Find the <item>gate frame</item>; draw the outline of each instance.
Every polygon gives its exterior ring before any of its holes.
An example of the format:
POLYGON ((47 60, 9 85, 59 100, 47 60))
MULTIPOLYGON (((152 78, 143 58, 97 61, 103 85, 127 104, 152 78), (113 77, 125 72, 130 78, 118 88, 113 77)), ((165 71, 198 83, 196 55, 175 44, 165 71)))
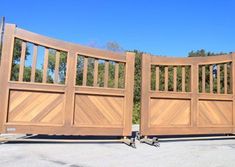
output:
POLYGON ((75 135, 80 135, 125 136, 131 136, 132 122, 133 95, 134 75, 134 65, 135 53, 127 52, 125 55, 109 51, 101 50, 87 47, 54 39, 37 34, 18 28, 13 24, 6 24, 5 27, 2 57, 0 72, 0 87, 4 89, 0 89, 0 133, 19 133, 42 134, 52 134, 75 135), (10 81, 11 65, 13 56, 14 40, 15 38, 19 38, 23 40, 47 47, 49 47, 67 52, 67 69, 66 82, 64 86, 56 85, 51 85, 40 83, 22 83, 10 81), (11 89, 16 90, 25 90, 47 92, 60 92, 64 90, 65 97, 64 102, 65 109, 64 110, 64 122, 62 126, 32 125, 12 123, 7 123, 7 117, 9 102, 9 94, 11 89), (98 91, 100 95, 104 95, 106 90, 106 95, 123 96, 124 100, 124 109, 122 128, 114 128, 116 127, 104 128, 100 127, 96 128, 88 128, 75 127, 73 124, 73 117, 76 93, 92 94, 94 90, 98 91), (88 57, 97 58, 108 60, 125 62, 125 88, 119 90, 111 88, 105 89, 98 87, 94 88, 84 87, 80 87, 75 84, 76 75, 77 55, 79 54, 83 54, 88 57), (49 88, 54 88, 50 90, 45 90, 49 88))
POLYGON ((178 135, 201 134, 235 134, 235 85, 234 87, 235 79, 235 53, 230 53, 232 54, 218 56, 204 57, 194 57, 182 58, 168 57, 152 56, 148 54, 142 54, 142 75, 141 98, 141 113, 140 134, 139 138, 145 137, 141 141, 143 142, 154 144, 158 141, 156 139, 149 141, 147 136, 168 135, 178 135), (186 127, 167 127, 159 126, 158 128, 154 127, 150 127, 150 119, 149 115, 150 111, 150 101, 151 97, 158 98, 181 99, 187 99, 191 101, 190 108, 191 108, 190 112, 191 116, 190 121, 190 126, 186 127), (191 92, 181 92, 159 91, 151 91, 150 85, 151 83, 151 65, 170 65, 174 66, 181 65, 191 65, 191 73, 190 77, 192 78, 191 83, 191 92), (232 94, 225 94, 227 95, 219 94, 215 94, 199 93, 198 84, 198 79, 199 75, 198 73, 199 69, 199 65, 213 64, 229 62, 230 60, 232 63, 232 94), (232 125, 229 127, 197 127, 198 107, 198 103, 200 99, 215 100, 228 100, 232 102, 232 125))

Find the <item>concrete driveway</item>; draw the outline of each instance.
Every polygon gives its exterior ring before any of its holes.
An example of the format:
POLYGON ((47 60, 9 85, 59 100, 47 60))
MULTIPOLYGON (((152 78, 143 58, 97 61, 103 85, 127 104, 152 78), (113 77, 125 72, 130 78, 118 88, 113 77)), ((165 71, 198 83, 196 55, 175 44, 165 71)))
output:
POLYGON ((44 166, 53 167, 61 166, 68 167, 120 167, 124 166, 143 167, 203 167, 231 167, 235 166, 235 139, 231 140, 214 140, 192 141, 182 141, 178 142, 174 141, 168 142, 161 142, 160 147, 155 147, 145 144, 140 144, 137 140, 137 149, 134 149, 124 144, 116 143, 93 143, 91 144, 87 143, 79 144, 81 143, 66 144, 60 143, 56 144, 20 143, 0 144, 0 166, 5 167, 40 167, 44 166))

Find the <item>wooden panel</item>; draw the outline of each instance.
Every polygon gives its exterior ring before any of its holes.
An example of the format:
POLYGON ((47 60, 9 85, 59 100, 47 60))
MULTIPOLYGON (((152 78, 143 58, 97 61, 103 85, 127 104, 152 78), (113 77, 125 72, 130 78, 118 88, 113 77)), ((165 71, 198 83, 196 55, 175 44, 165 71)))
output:
POLYGON ((232 101, 214 101, 200 100, 199 103, 199 113, 198 124, 201 126, 205 126, 222 125, 232 125, 232 101))
POLYGON ((103 96, 95 95, 87 95, 77 94, 75 98, 75 107, 74 120, 74 124, 77 126, 82 126, 95 127, 99 126, 108 127, 121 127, 123 123, 123 112, 124 98, 122 97, 103 96))
POLYGON ((50 124, 62 124, 63 120, 64 99, 64 95, 59 93, 46 93, 34 92, 14 91, 10 91, 10 98, 8 114, 8 122, 13 122, 35 124, 41 124, 45 123, 50 124))
POLYGON ((153 126, 166 126, 185 125, 189 125, 190 123, 190 100, 167 99, 153 99, 153 97, 150 101, 150 125, 153 126))

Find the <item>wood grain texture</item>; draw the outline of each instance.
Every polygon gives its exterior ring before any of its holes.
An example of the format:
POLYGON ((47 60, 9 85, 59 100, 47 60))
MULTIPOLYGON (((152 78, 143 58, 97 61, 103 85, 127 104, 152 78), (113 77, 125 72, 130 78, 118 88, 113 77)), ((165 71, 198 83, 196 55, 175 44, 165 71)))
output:
POLYGON ((123 123, 123 112, 124 98, 122 97, 103 96, 95 95, 83 95, 77 94, 75 100, 75 106, 74 121, 74 125, 77 126, 83 126, 94 127, 99 126, 108 127, 112 127, 116 126, 121 127, 123 123))
POLYGON ((33 124, 41 124, 45 123, 52 124, 62 124, 63 120, 64 100, 64 95, 62 94, 34 92, 14 91, 10 91, 10 98, 8 116, 8 122, 19 122, 33 124))
POLYGON ((198 124, 201 126, 222 125, 232 125, 232 102, 230 101, 212 101, 200 100, 199 103, 199 113, 198 124))
MULTIPOLYGON (((0 94, 1 98, 0 102, 1 106, 0 111, 0 133, 18 133, 41 134, 59 134, 74 135, 131 136, 131 131, 133 100, 134 72, 134 53, 126 53, 126 55, 82 46, 53 39, 46 37, 18 28, 14 25, 7 25, 4 37, 3 54, 0 72, 0 85, 5 88, 0 90, 0 94), (34 51, 32 61, 32 65, 31 82, 24 82, 21 76, 22 81, 9 81, 11 73, 12 60, 14 41, 15 37, 23 41, 32 43, 34 46, 34 51), (83 75, 83 85, 79 86, 75 85, 76 78, 77 56, 82 54, 86 59, 84 64, 86 69, 88 64, 87 59, 93 59, 97 60, 94 64, 94 74, 97 73, 97 77, 94 81, 93 86, 86 86, 86 75, 83 75), (123 87, 119 88, 116 81, 116 88, 109 88, 108 83, 109 61, 124 65, 123 87), (42 77, 42 83, 35 81, 37 61, 37 46, 45 48, 42 77), (54 83, 47 83, 48 65, 48 55, 50 50, 56 50, 55 65, 54 83), (58 84, 60 79, 57 75, 60 71, 60 52, 67 52, 66 77, 66 84, 58 84), (105 66, 106 71, 105 78, 105 87, 99 87, 96 83, 98 79, 98 60, 106 61, 105 66), (93 104, 80 103, 84 100, 87 101, 92 100, 93 104), (79 107, 81 108, 85 107, 85 110, 79 110, 78 115, 76 111, 79 107), (94 110, 88 110, 90 107, 94 107, 94 110), (87 119, 87 114, 93 118, 87 119), (9 131, 8 128, 15 129, 9 131)), ((114 70, 116 74, 120 73, 117 65, 114 70)), ((115 75, 115 80, 120 76, 115 75)), ((21 75, 23 70, 21 66, 21 75)))
POLYGON ((150 102, 150 126, 157 126, 155 125, 162 126, 166 126, 185 125, 189 125, 190 123, 190 100, 167 99, 151 99, 150 102))
MULTIPOLYGON (((198 134, 218 134, 231 133, 235 131, 234 125, 235 121, 234 106, 234 94, 228 94, 219 94, 220 82, 225 84, 226 86, 227 82, 225 78, 222 82, 220 75, 220 63, 229 63, 235 59, 235 54, 226 56, 222 55, 218 57, 214 56, 203 58, 172 58, 152 56, 144 54, 142 57, 142 81, 141 104, 141 124, 140 134, 144 136, 155 135, 175 135, 198 134), (151 71, 150 70, 152 65, 157 66, 165 66, 165 87, 166 87, 168 80, 166 76, 168 76, 167 72, 168 70, 167 66, 182 66, 182 92, 176 92, 171 90, 165 89, 165 91, 156 91, 150 90, 151 76, 151 71), (217 63, 217 87, 218 93, 213 93, 213 65, 217 63), (190 66, 190 85, 186 85, 190 87, 189 92, 185 92, 186 78, 185 74, 187 73, 185 66, 190 66), (202 92, 199 92, 199 67, 202 67, 202 92), (210 79, 210 92, 206 92, 205 87, 207 79, 210 79), (206 78, 207 76, 205 67, 209 65, 210 67, 210 78, 206 78)), ((234 73, 235 65, 232 66, 233 84, 234 82, 234 73)), ((224 76, 226 77, 227 66, 223 64, 224 66, 224 76)), ((175 80, 175 67, 173 70, 173 83, 175 80)), ((173 90, 175 90, 175 84, 173 84, 173 90)))

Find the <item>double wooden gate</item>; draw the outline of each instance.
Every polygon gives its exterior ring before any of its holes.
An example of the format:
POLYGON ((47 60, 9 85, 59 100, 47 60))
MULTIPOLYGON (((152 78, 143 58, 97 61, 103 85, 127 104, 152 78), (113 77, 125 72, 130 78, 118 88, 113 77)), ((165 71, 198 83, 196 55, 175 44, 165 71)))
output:
POLYGON ((4 35, 4 41, 1 60, 0 81, 0 129, 1 133, 18 133, 41 134, 56 134, 79 135, 103 135, 130 136, 131 134, 133 88, 134 74, 134 54, 130 53, 122 54, 85 47, 79 45, 56 40, 46 37, 18 28, 14 25, 6 23, 4 35))
POLYGON ((235 90, 234 85, 235 56, 233 52, 232 54, 226 55, 207 57, 174 58, 152 56, 145 54, 142 58, 142 74, 141 119, 141 135, 145 136, 152 135, 188 134, 218 134, 235 133, 235 107, 234 94, 235 90))
MULTIPOLYGON (((134 53, 121 54, 90 48, 49 38, 19 28, 11 24, 6 24, 5 28, 0 70, 0 133, 7 133, 57 134, 78 135, 104 135, 127 136, 131 135, 133 100, 134 64, 134 53)), ((171 58, 152 56, 144 54, 142 60, 141 130, 141 135, 195 134, 234 133, 235 129, 235 89, 234 84, 235 80, 235 55, 233 54, 201 58, 194 57, 188 58, 171 58)))

